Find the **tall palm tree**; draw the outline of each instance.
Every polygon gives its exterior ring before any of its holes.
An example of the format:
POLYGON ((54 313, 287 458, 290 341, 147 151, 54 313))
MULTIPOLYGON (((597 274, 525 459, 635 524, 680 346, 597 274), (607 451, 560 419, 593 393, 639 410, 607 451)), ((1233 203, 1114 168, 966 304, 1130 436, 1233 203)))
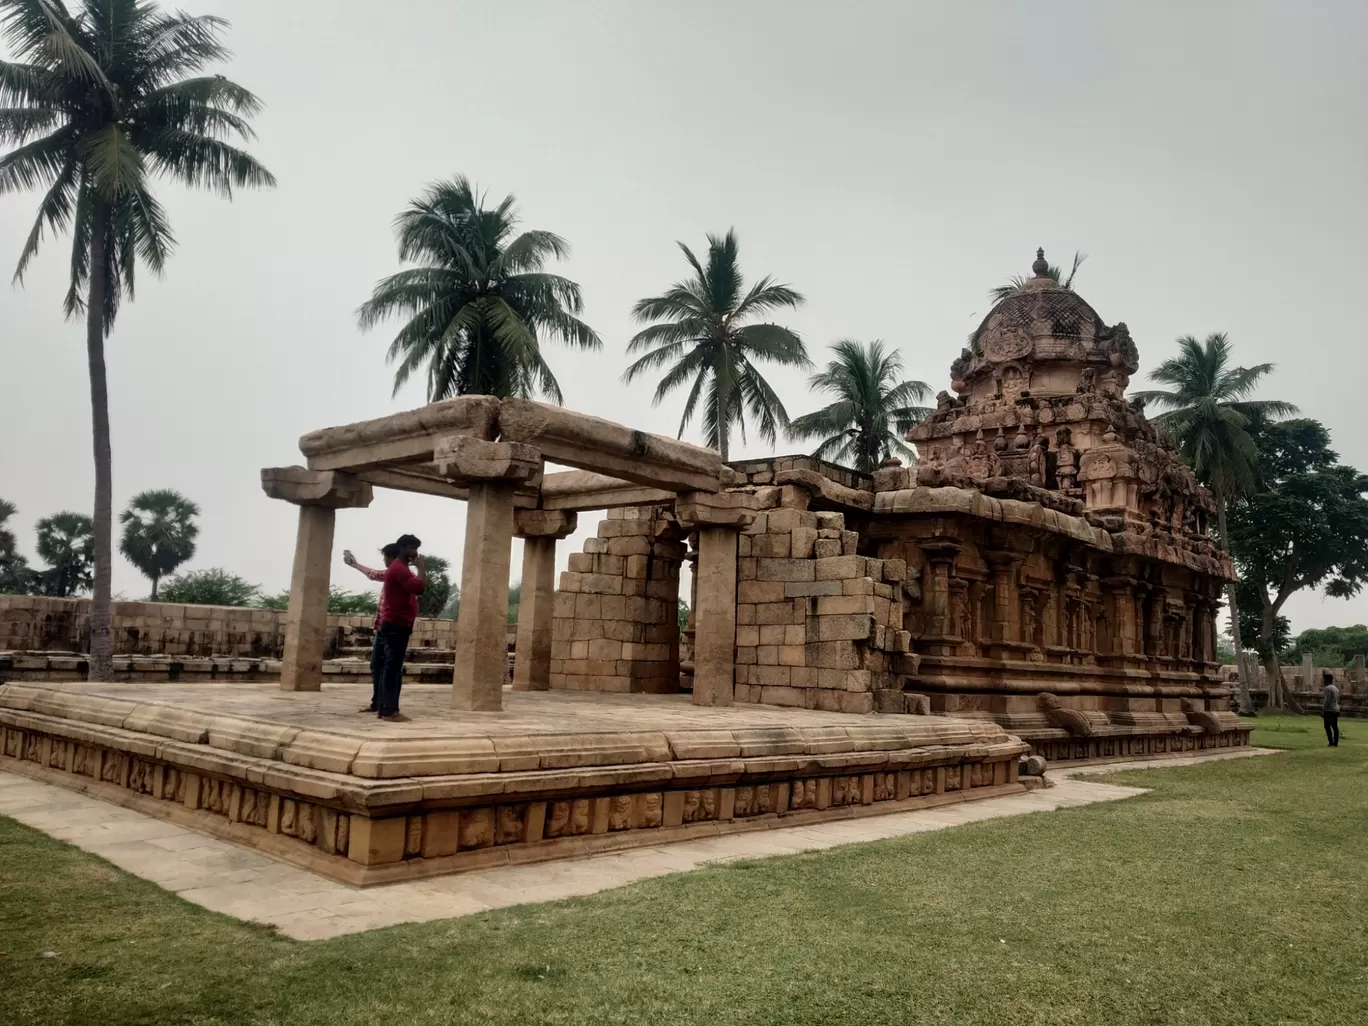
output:
POLYGON ((49 569, 41 573, 42 589, 45 594, 58 597, 68 597, 91 588, 93 578, 94 546, 92 517, 66 510, 41 519, 36 526, 38 555, 49 564, 49 569))
POLYGON ((220 38, 225 22, 217 18, 164 12, 150 0, 0 0, 0 29, 17 62, 0 61, 0 144, 16 147, 0 158, 0 196, 23 189, 46 187, 36 220, 22 248, 14 279, 21 280, 46 231, 73 234, 70 285, 64 302, 67 317, 85 316, 95 462, 94 553, 90 680, 107 680, 110 672, 110 580, 112 565, 112 470, 104 345, 124 294, 133 299, 137 263, 159 275, 175 243, 167 217, 150 189, 153 174, 230 196, 234 187, 274 185, 271 173, 228 139, 253 137, 247 119, 261 108, 256 96, 220 75, 197 75, 205 66, 229 56, 220 38))
MULTIPOLYGON (((1202 483, 1212 490, 1217 510, 1219 539, 1223 550, 1228 553, 1227 510, 1229 501, 1257 487, 1259 473, 1257 448, 1247 429, 1256 419, 1295 415, 1297 407, 1285 401, 1249 399, 1262 379, 1274 369, 1272 362, 1249 367, 1230 367, 1232 347, 1225 333, 1213 333, 1200 343, 1193 335, 1178 339, 1179 355, 1165 361, 1150 374, 1150 380, 1173 386, 1169 389, 1136 392, 1135 397, 1164 411, 1154 421, 1177 442, 1180 452, 1202 483)), ((1240 713, 1248 715, 1254 711, 1249 695, 1241 646, 1235 585, 1231 581, 1226 588, 1232 627, 1232 635, 1241 682, 1240 713)))
POLYGON ((840 340, 831 347, 836 358, 808 380, 812 389, 835 397, 835 401, 824 408, 793 420, 789 432, 792 437, 804 440, 821 439, 812 456, 847 463, 855 469, 869 474, 894 452, 915 459, 915 453, 902 441, 907 431, 931 411, 926 407, 914 405, 931 397, 931 388, 922 381, 900 380, 904 366, 897 350, 887 350, 880 339, 866 344, 851 340, 840 340))
POLYGON ((791 330, 772 323, 745 323, 768 310, 799 307, 805 300, 797 291, 766 276, 746 291, 738 260, 738 247, 734 230, 721 237, 709 235, 706 265, 702 264, 685 243, 678 243, 694 273, 660 296, 639 300, 632 309, 635 320, 650 325, 630 339, 628 353, 644 353, 622 375, 627 383, 654 368, 670 365, 654 392, 653 403, 657 404, 669 393, 692 379, 680 424, 680 437, 695 413, 701 396, 704 400, 703 418, 705 442, 728 460, 731 429, 739 428, 744 442, 746 413, 751 415, 762 438, 773 443, 780 427, 787 429, 790 421, 781 400, 755 366, 761 360, 805 369, 812 365, 800 337, 791 330))
MULTIPOLYGON (((1087 254, 1076 251, 1071 268, 1066 276, 1061 266, 1047 263, 1043 274, 1058 283, 1064 288, 1071 290, 1074 278, 1080 266, 1087 258, 1087 254)), ((1026 285, 1027 279, 1021 276, 1014 276, 1004 285, 990 289, 989 295, 993 303, 997 303, 1026 285)), ((1043 250, 1038 250, 1038 261, 1044 263, 1043 250)))
POLYGON ((0 498, 0 593, 27 594, 34 586, 34 574, 28 569, 27 559, 17 552, 17 540, 12 530, 6 525, 17 512, 16 504, 0 498))
POLYGON ((119 550, 152 582, 150 600, 156 601, 159 581, 193 556, 199 529, 193 518, 200 514, 199 505, 172 489, 157 489, 142 492, 135 496, 119 518, 124 528, 119 550))
POLYGON ((518 222, 512 194, 491 209, 465 176, 431 185, 422 197, 414 201, 395 219, 400 261, 417 264, 380 281, 357 314, 364 330, 394 316, 406 320, 388 349, 388 361, 396 361, 395 394, 415 371, 426 364, 428 402, 463 394, 527 397, 542 395, 562 404, 562 392, 541 351, 541 339, 551 337, 588 351, 602 348, 599 336, 577 316, 584 308, 578 284, 542 269, 550 258, 564 259, 570 250, 566 240, 548 231, 532 230, 514 235, 518 222))

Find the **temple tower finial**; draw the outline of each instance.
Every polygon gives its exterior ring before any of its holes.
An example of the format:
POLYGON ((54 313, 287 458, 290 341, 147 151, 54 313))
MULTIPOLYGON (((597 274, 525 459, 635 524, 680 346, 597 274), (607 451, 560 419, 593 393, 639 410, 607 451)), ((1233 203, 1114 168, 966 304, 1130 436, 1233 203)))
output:
POLYGON ((1048 270, 1048 264, 1044 256, 1043 247, 1037 249, 1037 253, 1036 258, 1032 265, 1032 273, 1038 277, 1045 275, 1048 270))

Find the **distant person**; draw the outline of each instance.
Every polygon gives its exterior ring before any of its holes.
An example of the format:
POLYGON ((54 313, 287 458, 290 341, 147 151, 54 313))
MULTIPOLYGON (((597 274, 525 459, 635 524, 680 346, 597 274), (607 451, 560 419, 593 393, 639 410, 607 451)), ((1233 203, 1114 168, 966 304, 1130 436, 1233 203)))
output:
POLYGON ((1325 682, 1324 686, 1322 708, 1322 716, 1329 746, 1334 747, 1338 746, 1340 735, 1338 723, 1340 711, 1339 698, 1339 690, 1331 678, 1325 682))
MULTIPOLYGON (((384 649, 381 641, 380 628, 384 612, 383 595, 382 600, 378 607, 373 626, 374 641, 370 658, 370 666, 373 688, 370 704, 358 711, 365 713, 376 713, 379 708, 380 681, 384 663, 384 649)), ((360 572, 368 579, 374 582, 383 582, 385 570, 366 567, 358 562, 350 550, 343 550, 343 563, 360 572)), ((381 552, 384 569, 388 567, 398 554, 398 547, 396 543, 389 543, 382 547, 381 552)))
POLYGON ((397 554, 385 570, 381 594, 379 635, 383 646, 383 669, 376 704, 378 719, 402 723, 410 718, 399 713, 399 701, 406 651, 418 610, 418 597, 426 588, 426 561, 418 552, 421 542, 415 535, 405 534, 396 540, 397 554), (416 562, 416 576, 408 567, 416 562))

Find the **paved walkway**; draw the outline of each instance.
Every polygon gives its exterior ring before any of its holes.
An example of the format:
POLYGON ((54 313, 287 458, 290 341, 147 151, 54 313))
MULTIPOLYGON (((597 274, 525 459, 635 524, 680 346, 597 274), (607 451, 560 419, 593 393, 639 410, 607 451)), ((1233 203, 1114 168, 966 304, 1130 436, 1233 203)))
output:
POLYGON ((436 879, 363 889, 348 887, 225 841, 26 777, 0 772, 0 813, 83 849, 206 908, 243 919, 271 924, 297 940, 317 940, 404 923, 451 918, 503 907, 588 894, 656 876, 691 870, 711 863, 797 853, 951 827, 989 819, 1115 800, 1145 793, 1143 788, 1119 787, 1077 778, 1087 775, 1133 769, 1173 767, 1226 758, 1271 754, 1269 749, 1250 749, 1213 756, 1103 765, 1051 773, 1056 786, 1019 795, 896 814, 752 832, 579 859, 478 871, 436 879))

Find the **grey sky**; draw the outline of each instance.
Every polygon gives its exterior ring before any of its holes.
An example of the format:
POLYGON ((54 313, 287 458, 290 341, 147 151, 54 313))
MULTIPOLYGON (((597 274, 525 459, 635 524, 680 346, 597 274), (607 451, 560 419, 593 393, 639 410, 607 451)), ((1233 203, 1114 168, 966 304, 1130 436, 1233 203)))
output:
MULTIPOLYGON (((631 303, 681 277, 685 264, 673 243, 736 227, 748 275, 772 274, 804 291, 809 303, 790 319, 818 361, 835 338, 884 338, 901 349, 911 374, 939 389, 992 284, 1027 270, 1037 244, 1062 263, 1078 248, 1092 254, 1075 284, 1107 321, 1126 320, 1142 353, 1142 378, 1187 333, 1230 332, 1240 362, 1280 365, 1265 394, 1293 401, 1328 425, 1345 460, 1366 467, 1362 317, 1368 169, 1368 5, 1358 2, 721 3, 464 3, 339 0, 182 0, 179 6, 229 17, 235 58, 225 71, 267 101, 254 151, 280 179, 279 189, 234 200, 161 187, 181 245, 162 282, 145 277, 108 343, 116 510, 144 487, 177 487, 204 506, 198 567, 222 565, 276 591, 289 582, 294 512, 260 493, 258 468, 296 462, 301 432, 421 405, 417 384, 392 399, 384 330, 362 336, 353 315, 376 279, 397 269, 390 220, 429 181, 463 171, 497 196, 516 193, 526 225, 558 231, 574 246, 561 271, 581 283, 603 353, 548 352, 570 407, 673 434, 682 397, 653 410, 649 388, 620 385, 631 303)), ((18 504, 21 546, 32 555, 32 521, 59 508, 89 510, 92 481, 83 329, 60 319, 70 241, 49 242, 22 289, 0 288, 0 335, 6 379, 0 406, 0 494, 18 504)), ((336 544, 365 554, 404 530, 419 534, 429 550, 460 560, 463 507, 431 498, 379 492, 371 509, 341 515, 336 544)), ((1368 596, 1342 602, 1302 595, 1288 606, 1295 628, 1368 621, 1368 596)), ((0 201, 0 261, 11 267, 37 207, 34 194, 0 201)), ((776 372, 772 378, 794 415, 813 408, 800 374, 776 372)), ((147 584, 118 556, 114 590, 136 598, 147 584)), ((336 582, 363 584, 337 561, 336 582)), ((765 452, 753 437, 737 454, 765 452)))

